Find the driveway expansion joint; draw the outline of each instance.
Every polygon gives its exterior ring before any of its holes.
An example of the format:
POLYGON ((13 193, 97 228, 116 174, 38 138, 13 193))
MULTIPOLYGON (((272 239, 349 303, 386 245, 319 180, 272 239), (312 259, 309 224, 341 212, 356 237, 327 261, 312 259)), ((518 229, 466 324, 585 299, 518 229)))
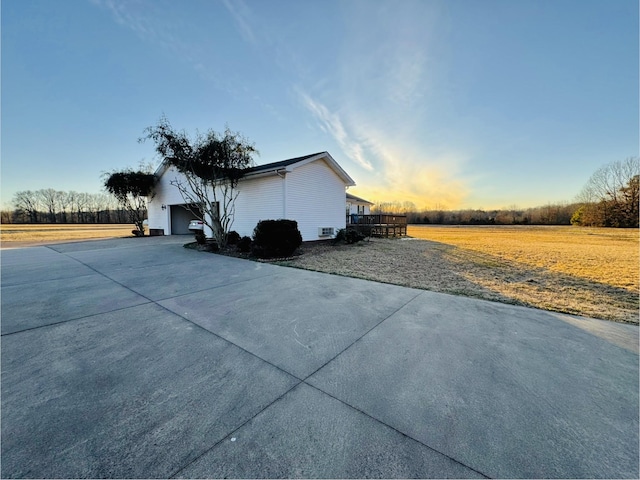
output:
POLYGON ((371 332, 408 305, 425 292, 418 292, 418 293, 381 320, 374 325, 335 355, 304 378, 305 382, 312 376, 337 358, 352 347, 366 336, 371 332))
POLYGON ((304 381, 303 383, 324 394, 350 408, 380 424, 415 442, 436 453, 450 460, 455 463, 464 467, 480 475, 485 478, 490 479, 491 477, 473 467, 462 462, 447 454, 442 452, 435 448, 387 423, 373 416, 361 409, 325 391, 318 387, 304 381))

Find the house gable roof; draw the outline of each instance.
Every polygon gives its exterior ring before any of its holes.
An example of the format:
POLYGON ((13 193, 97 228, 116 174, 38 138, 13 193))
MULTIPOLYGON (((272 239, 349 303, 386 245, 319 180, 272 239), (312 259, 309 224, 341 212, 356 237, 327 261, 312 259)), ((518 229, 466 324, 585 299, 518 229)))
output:
POLYGON ((327 151, 308 155, 271 163, 250 168, 244 178, 266 174, 272 172, 289 172, 296 168, 318 160, 324 160, 327 164, 344 182, 348 186, 354 186, 355 182, 340 166, 327 151))
MULTIPOLYGON (((256 177, 266 175, 272 173, 289 172, 298 167, 319 160, 324 160, 331 169, 344 181, 346 186, 354 186, 355 182, 340 166, 327 151, 303 156, 256 166, 249 168, 246 172, 244 178, 256 177)), ((154 174, 158 177, 163 176, 169 165, 168 161, 163 161, 154 174)))
POLYGON ((283 168, 308 159, 322 154, 324 152, 321 152, 303 156, 289 159, 262 165, 255 166, 248 169, 247 173, 258 173, 264 171, 270 171, 270 170, 283 168))
POLYGON ((374 205, 374 203, 356 196, 349 193, 346 193, 346 197, 347 201, 353 201, 351 202, 362 203, 372 205, 374 205))

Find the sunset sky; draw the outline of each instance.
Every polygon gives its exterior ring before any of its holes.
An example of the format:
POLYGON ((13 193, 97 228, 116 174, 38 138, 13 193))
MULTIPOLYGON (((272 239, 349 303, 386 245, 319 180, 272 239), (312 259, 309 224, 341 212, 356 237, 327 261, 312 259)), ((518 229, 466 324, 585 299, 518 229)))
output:
POLYGON ((136 165, 141 161, 157 161, 152 144, 136 140, 164 114, 176 129, 191 132, 232 128, 251 139, 261 153, 256 162, 262 164, 327 150, 358 183, 348 191, 372 201, 412 201, 420 208, 476 208, 529 207, 573 199, 598 166, 639 154, 638 94, 638 0, 335 0, 286 1, 282 0, 2 0, 2 18, 2 205, 8 207, 15 191, 46 188, 98 193, 101 173, 136 165))

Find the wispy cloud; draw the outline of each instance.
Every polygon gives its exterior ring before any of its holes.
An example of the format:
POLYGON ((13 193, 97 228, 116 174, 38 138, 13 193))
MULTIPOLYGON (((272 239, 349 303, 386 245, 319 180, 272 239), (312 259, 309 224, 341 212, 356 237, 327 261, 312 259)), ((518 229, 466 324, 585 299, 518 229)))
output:
POLYGON ((141 15, 136 6, 140 7, 144 5, 137 3, 123 2, 120 0, 91 0, 92 3, 109 11, 117 23, 122 26, 131 30, 141 38, 148 41, 162 41, 163 37, 158 33, 161 31, 157 26, 157 19, 147 11, 147 15, 141 15))
POLYGON ((244 40, 254 45, 257 43, 256 39, 256 35, 252 26, 251 11, 243 0, 222 0, 222 2, 233 18, 244 40))
POLYGON ((352 160, 362 167, 369 171, 373 171, 373 166, 369 160, 365 157, 363 146, 348 134, 339 115, 335 113, 331 113, 323 104, 313 99, 307 94, 297 89, 298 94, 304 106, 311 112, 318 122, 321 129, 333 137, 345 154, 352 160))
POLYGON ((404 107, 415 105, 421 100, 426 82, 425 67, 425 60, 423 52, 417 51, 412 51, 395 56, 393 64, 386 81, 390 99, 404 107))
POLYGON ((173 3, 165 4, 157 0, 138 0, 134 1, 114 0, 90 0, 93 4, 109 12, 116 23, 131 31, 143 41, 166 53, 170 57, 167 61, 173 66, 179 63, 185 64, 191 68, 201 77, 221 89, 238 96, 244 95, 237 81, 221 73, 216 63, 211 60, 215 53, 215 49, 208 32, 192 22, 188 17, 180 15, 180 10, 176 10, 173 3))

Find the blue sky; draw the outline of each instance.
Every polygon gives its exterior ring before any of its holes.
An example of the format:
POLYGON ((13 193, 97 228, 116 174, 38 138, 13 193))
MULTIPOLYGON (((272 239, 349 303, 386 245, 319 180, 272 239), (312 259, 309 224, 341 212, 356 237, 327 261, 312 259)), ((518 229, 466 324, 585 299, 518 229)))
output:
POLYGON ((413 201, 418 207, 475 208, 529 207, 573 199, 597 167, 639 154, 638 94, 638 0, 364 0, 251 1, 245 0, 2 0, 2 205, 8 206, 15 191, 39 188, 99 192, 101 172, 138 165, 140 161, 157 161, 152 144, 136 140, 164 114, 178 131, 224 130, 226 125, 253 140, 261 154, 256 160, 260 164, 327 150, 358 183, 349 191, 372 201, 413 201))

